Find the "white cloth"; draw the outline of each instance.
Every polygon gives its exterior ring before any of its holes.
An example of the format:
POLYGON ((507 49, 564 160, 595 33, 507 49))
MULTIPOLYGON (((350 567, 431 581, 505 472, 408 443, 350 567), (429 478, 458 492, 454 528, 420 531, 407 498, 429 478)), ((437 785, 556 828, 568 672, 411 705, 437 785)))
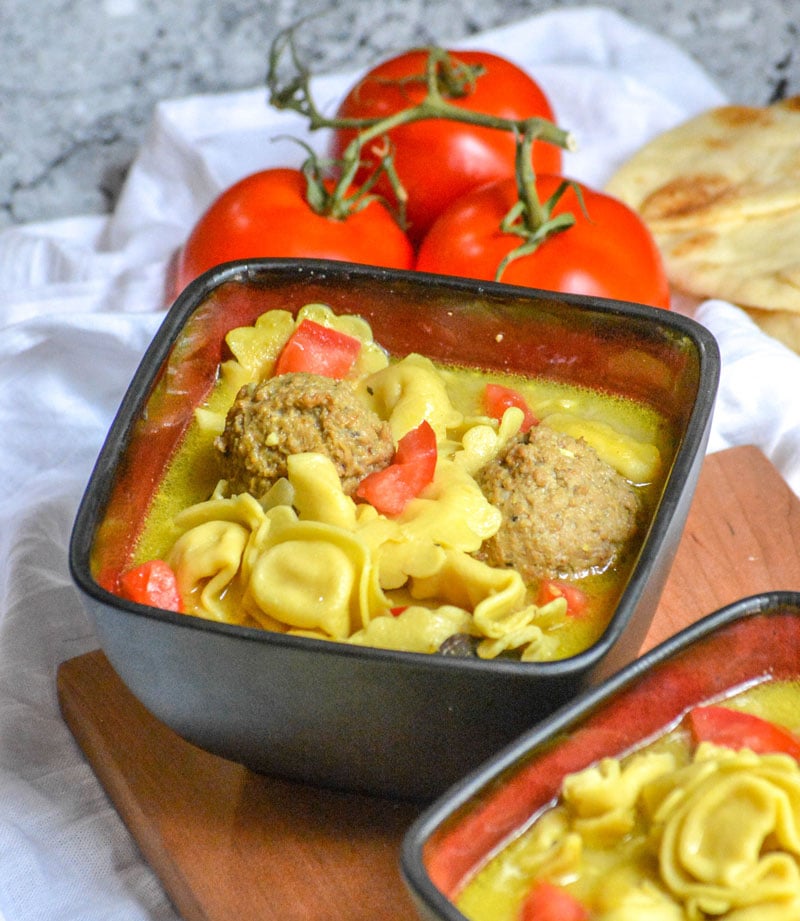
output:
POLYGON ((800 494, 800 359, 796 353, 766 334, 740 309, 720 300, 709 300, 698 307, 694 317, 713 332, 720 348, 722 362, 721 383, 716 402, 714 419, 708 450, 716 451, 739 445, 756 445, 769 457, 796 494, 800 494))
MULTIPOLYGON (((299 117, 270 110, 264 87, 245 92, 167 101, 157 106, 150 129, 113 214, 25 226, 0 232, 0 569, 0 913, 9 921, 175 919, 175 913, 59 716, 54 678, 59 662, 98 645, 67 571, 66 548, 76 506, 111 418, 140 357, 161 319, 164 277, 170 255, 217 192, 241 176, 268 165, 296 165, 302 152, 294 143, 273 140, 274 135, 305 135, 299 117)), ((566 172, 599 186, 622 160, 653 134, 725 99, 701 68, 673 45, 607 10, 588 8, 549 12, 461 43, 497 51, 521 63, 538 78, 554 104, 558 122, 578 136, 580 151, 566 156, 566 172)), ((702 307, 698 316, 718 335, 723 351, 723 377, 712 447, 756 442, 799 490, 798 410, 787 397, 797 393, 798 358, 759 333, 739 310, 715 302, 702 307)), ((315 97, 330 106, 351 83, 352 74, 315 78, 315 97)), ((321 135, 308 138, 315 146, 325 140, 321 135)))

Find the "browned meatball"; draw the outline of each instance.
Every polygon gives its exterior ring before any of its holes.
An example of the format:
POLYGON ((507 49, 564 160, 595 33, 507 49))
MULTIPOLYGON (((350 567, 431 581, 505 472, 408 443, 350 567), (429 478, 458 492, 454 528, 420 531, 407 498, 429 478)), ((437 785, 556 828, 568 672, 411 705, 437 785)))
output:
POLYGON ((327 455, 334 463, 346 493, 352 494, 360 480, 369 473, 387 466, 393 458, 394 446, 389 425, 363 403, 350 383, 312 374, 292 373, 245 385, 240 391, 228 412, 224 432, 214 442, 221 455, 222 473, 233 493, 248 492, 259 498, 287 471, 286 457, 297 453, 316 452, 327 455))
POLYGON ((639 503, 635 489, 585 441, 555 431, 542 424, 510 441, 497 457, 479 472, 478 481, 487 499, 501 510, 503 518, 499 532, 483 545, 482 554, 491 565, 515 567, 529 584, 544 578, 577 576, 606 568, 636 531, 639 503))

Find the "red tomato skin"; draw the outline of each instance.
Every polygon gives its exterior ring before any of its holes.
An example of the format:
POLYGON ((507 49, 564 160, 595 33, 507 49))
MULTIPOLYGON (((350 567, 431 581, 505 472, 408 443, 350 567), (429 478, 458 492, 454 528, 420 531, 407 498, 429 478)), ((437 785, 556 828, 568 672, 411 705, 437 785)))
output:
MULTIPOLYGON (((449 121, 428 119, 395 128, 389 133, 394 149, 395 167, 408 194, 407 215, 412 242, 419 242, 438 215, 451 203, 471 189, 501 177, 514 175, 515 141, 511 132, 449 121)), ((449 51, 457 60, 470 65, 482 64, 486 69, 467 96, 447 100, 460 108, 515 120, 537 116, 554 121, 553 109, 546 95, 533 78, 507 59, 483 50, 449 51)), ((386 60, 369 71, 348 93, 338 109, 337 116, 351 118, 384 118, 421 101, 427 92, 423 83, 397 83, 410 76, 424 74, 428 53, 425 49, 415 49, 386 60)), ((532 147, 535 172, 560 172, 563 151, 557 146, 540 140, 532 147)), ((330 150, 332 158, 339 159, 354 136, 353 130, 339 129, 334 132, 330 150)), ((392 191, 388 181, 381 180, 378 187, 391 201, 392 191)), ((369 160, 365 150, 361 159, 369 160)))
POLYGON ((248 258, 271 257, 330 259, 392 268, 409 269, 413 267, 414 255, 411 243, 387 208, 377 200, 342 221, 319 215, 312 211, 305 198, 306 182, 300 170, 286 168, 274 168, 251 174, 222 192, 198 221, 178 255, 175 282, 176 293, 205 271, 224 262, 248 258))
POLYGON ((491 417, 501 421, 506 410, 511 407, 517 407, 523 411, 523 421, 520 431, 525 432, 539 423, 523 396, 517 390, 490 381, 484 389, 484 402, 487 413, 491 417))
POLYGON ((567 602, 567 615, 573 617, 579 617, 584 613, 588 603, 588 597, 581 589, 569 583, 550 579, 543 579, 538 588, 537 605, 544 605, 562 596, 567 602))
POLYGON ((423 420, 418 426, 405 434, 399 441, 394 462, 403 465, 413 465, 416 470, 414 477, 420 484, 420 489, 432 480, 435 470, 437 455, 436 435, 428 420, 423 420))
POLYGON ((709 705, 694 708, 689 714, 688 719, 693 738, 696 744, 705 741, 734 749, 747 748, 758 754, 785 753, 800 761, 800 740, 787 729, 755 715, 722 706, 709 705))
MULTIPOLYGON (((554 215, 569 212, 577 218, 575 225, 550 237, 533 253, 515 260, 508 265, 501 278, 504 283, 561 292, 623 300, 669 309, 670 290, 660 253, 650 232, 635 212, 615 198, 579 183, 588 217, 583 212, 574 189, 568 189, 554 209, 554 215)), ((469 193, 453 205, 436 221, 419 248, 416 265, 418 271, 493 280, 503 259, 523 241, 517 235, 500 232, 500 222, 518 199, 515 180, 500 180, 469 193)), ((537 192, 541 201, 546 201, 564 179, 559 175, 541 175, 537 181, 537 192)))
POLYGON ((435 431, 426 419, 415 428, 411 430, 400 439, 394 459, 389 466, 368 475, 360 482, 356 490, 356 496, 368 502, 382 514, 392 516, 400 514, 411 499, 416 497, 433 479, 438 455, 435 431))

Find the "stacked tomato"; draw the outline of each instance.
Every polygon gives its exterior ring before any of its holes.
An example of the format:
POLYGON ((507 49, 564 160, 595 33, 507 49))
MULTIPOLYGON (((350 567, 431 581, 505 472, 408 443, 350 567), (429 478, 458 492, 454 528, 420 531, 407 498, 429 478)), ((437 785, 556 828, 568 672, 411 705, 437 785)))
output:
POLYGON ((435 85, 430 81, 430 50, 411 50, 378 64, 352 87, 331 122, 330 160, 343 165, 339 175, 325 176, 317 167, 269 169, 249 176, 223 193, 199 220, 178 257, 176 285, 178 291, 205 270, 231 259, 272 256, 322 258, 491 280, 563 292, 588 294, 669 307, 669 291, 659 252, 643 222, 624 203, 562 176, 562 147, 536 137, 525 151, 523 177, 546 219, 546 229, 508 224, 509 215, 519 211, 521 182, 519 133, 507 126, 533 120, 554 123, 553 110, 543 90, 527 73, 501 56, 479 51, 448 52, 441 49, 435 85), (404 119, 397 116, 430 104, 432 97, 448 106, 447 115, 404 119), (360 135, 368 137, 349 171, 346 161, 360 135))

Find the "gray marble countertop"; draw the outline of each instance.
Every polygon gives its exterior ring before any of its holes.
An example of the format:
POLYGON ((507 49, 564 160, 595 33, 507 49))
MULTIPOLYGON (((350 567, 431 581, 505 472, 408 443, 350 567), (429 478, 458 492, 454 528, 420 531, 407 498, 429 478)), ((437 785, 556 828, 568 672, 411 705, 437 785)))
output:
MULTIPOLYGON (((38 0, 33 17, 29 0, 2 0, 0 19, 0 227, 82 214, 101 214, 110 211, 159 99, 263 85, 269 44, 278 31, 307 16, 304 43, 315 51, 310 65, 315 73, 370 64, 381 56, 421 42, 447 42, 548 9, 583 5, 565 0, 341 0, 336 4, 293 0, 38 0)), ((731 100, 755 105, 800 93, 800 0, 618 0, 604 4, 680 44, 703 65, 731 100)))

